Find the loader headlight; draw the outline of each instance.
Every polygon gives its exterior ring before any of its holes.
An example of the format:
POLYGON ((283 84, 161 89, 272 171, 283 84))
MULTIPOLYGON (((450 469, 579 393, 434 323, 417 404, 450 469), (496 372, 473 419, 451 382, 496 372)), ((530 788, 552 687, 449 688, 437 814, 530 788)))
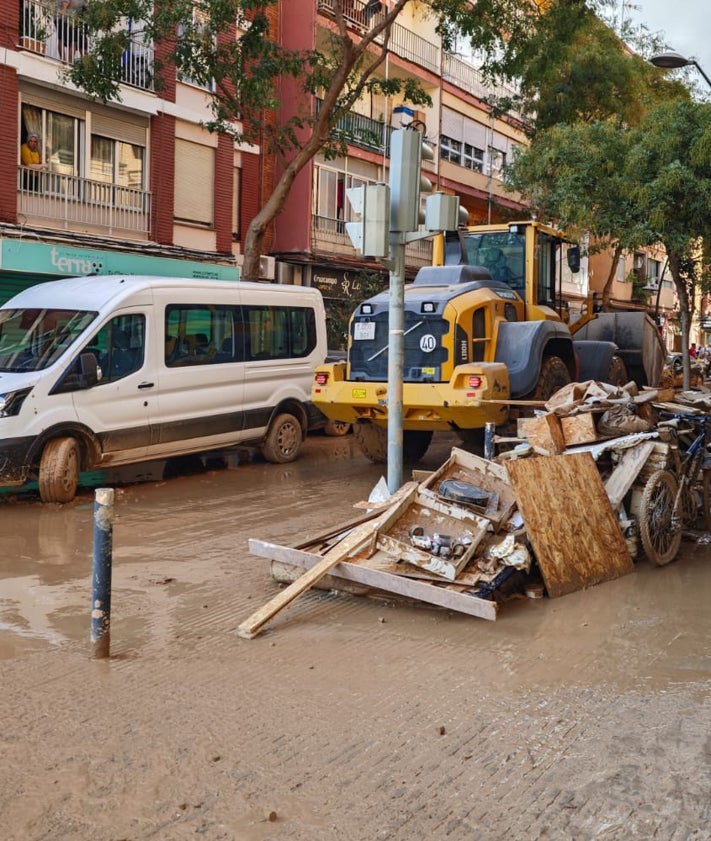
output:
POLYGON ((31 392, 31 388, 19 389, 15 391, 0 393, 0 417, 8 417, 18 415, 26 397, 31 392))

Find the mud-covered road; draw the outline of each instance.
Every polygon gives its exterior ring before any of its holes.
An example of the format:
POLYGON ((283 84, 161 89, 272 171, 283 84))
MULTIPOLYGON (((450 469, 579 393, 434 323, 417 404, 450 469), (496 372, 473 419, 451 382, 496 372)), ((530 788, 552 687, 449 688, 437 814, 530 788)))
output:
MULTIPOLYGON (((251 642, 237 637, 236 626, 277 592, 266 562, 247 553, 250 536, 292 545, 353 516, 353 504, 366 498, 383 472, 360 456, 351 440, 313 436, 299 462, 280 467, 255 460, 226 469, 116 487, 110 660, 91 659, 90 633, 93 491, 87 489, 69 506, 41 506, 34 496, 0 496, 0 833, 1 841, 265 841, 355 841, 441 839, 471 841, 711 839, 711 548, 687 542, 676 562, 658 570, 641 559, 630 576, 561 598, 507 603, 494 623, 423 607, 396 605, 317 591, 306 593, 251 642)), ((431 448, 423 467, 437 468, 456 441, 445 437, 431 448)))

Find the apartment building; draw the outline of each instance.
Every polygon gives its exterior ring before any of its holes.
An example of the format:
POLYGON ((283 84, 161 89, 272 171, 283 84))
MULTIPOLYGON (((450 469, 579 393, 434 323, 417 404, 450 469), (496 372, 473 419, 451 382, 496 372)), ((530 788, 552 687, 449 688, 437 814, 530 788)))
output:
POLYGON ((121 101, 104 104, 91 100, 67 82, 63 72, 82 51, 91 47, 81 26, 58 14, 56 3, 37 0, 0 0, 3 24, 0 28, 0 88, 3 118, 0 141, 0 302, 32 283, 78 274, 104 275, 122 273, 237 279, 241 237, 260 200, 262 162, 257 148, 239 148, 231 138, 209 133, 199 123, 209 117, 209 91, 167 70, 159 93, 155 83, 155 51, 135 21, 126 20, 131 44, 122 57, 121 101), (40 152, 42 169, 22 165, 21 149, 32 133, 38 137, 30 143, 40 152))
MULTIPOLYGON (((351 137, 346 156, 331 161, 320 155, 298 176, 283 212, 276 221, 272 249, 279 280, 317 286, 327 299, 351 298, 361 272, 388 274, 376 260, 362 257, 353 248, 344 226, 352 217, 345 190, 369 182, 388 181, 390 135, 393 130, 416 122, 435 153, 434 160, 423 162, 423 172, 438 191, 457 195, 468 212, 470 225, 529 215, 523 205, 503 189, 503 174, 516 146, 526 141, 521 125, 514 115, 503 119, 495 117, 484 99, 491 91, 483 84, 476 57, 463 41, 461 53, 446 53, 435 30, 435 22, 424 6, 410 4, 399 17, 391 32, 387 57, 379 72, 388 78, 415 78, 432 98, 431 107, 414 107, 400 97, 372 97, 360 100, 341 126, 351 137)), ((280 13, 283 44, 294 49, 324 48, 328 32, 335 27, 334 0, 309 0, 281 3, 280 13)), ((372 27, 387 4, 350 0, 343 11, 354 38, 358 38, 372 27)), ((412 277, 419 267, 432 262, 432 240, 422 240, 408 245, 406 253, 407 275, 412 277)), ((287 85, 281 98, 288 110, 299 95, 287 85)), ((321 103, 316 97, 310 107, 317 110, 321 103)))

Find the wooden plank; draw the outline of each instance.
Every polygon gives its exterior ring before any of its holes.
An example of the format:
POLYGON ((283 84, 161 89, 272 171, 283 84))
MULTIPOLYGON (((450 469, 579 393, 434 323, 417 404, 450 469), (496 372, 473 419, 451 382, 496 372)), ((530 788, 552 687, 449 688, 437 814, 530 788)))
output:
MULTIPOLYGON (((347 561, 342 561, 329 570, 330 575, 361 584, 386 592, 492 621, 496 619, 498 607, 496 602, 474 596, 468 593, 457 593, 423 581, 400 576, 347 561)), ((294 564, 307 571, 320 563, 321 556, 261 541, 249 539, 250 553, 272 560, 294 564)))
POLYGON ((560 418, 561 425, 566 447, 572 445, 588 443, 594 442, 597 438, 597 433, 594 415, 590 412, 583 412, 583 413, 560 418))
POLYGON ((238 626, 237 632, 239 636, 248 639, 254 638, 268 621, 326 574, 337 564, 371 540, 380 527, 397 517, 400 507, 409 504, 409 497, 414 497, 417 487, 416 483, 409 483, 409 495, 403 495, 398 503, 375 519, 356 526, 348 535, 325 554, 316 565, 311 568, 299 579, 288 586, 238 626))
POLYGON ((655 446, 652 441, 644 441, 631 448, 624 450, 617 465, 605 484, 605 490, 614 510, 619 506, 634 482, 655 446))
POLYGON ((522 419, 518 432, 523 432, 534 451, 546 455, 560 454, 566 448, 566 444, 561 425, 560 418, 554 413, 550 413, 536 417, 522 419))
POLYGON ((572 455, 528 458, 507 462, 506 466, 514 488, 530 541, 535 553, 549 596, 557 597, 631 572, 634 567, 617 519, 606 493, 598 470, 590 453, 572 455))

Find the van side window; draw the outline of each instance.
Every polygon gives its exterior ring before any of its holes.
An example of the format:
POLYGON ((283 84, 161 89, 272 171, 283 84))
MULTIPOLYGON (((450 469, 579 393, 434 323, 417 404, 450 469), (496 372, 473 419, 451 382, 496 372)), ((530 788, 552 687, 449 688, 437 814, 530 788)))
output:
POLYGON ((84 350, 95 354, 101 373, 101 383, 112 382, 122 378, 140 369, 143 365, 145 353, 145 316, 140 314, 118 316, 109 321, 89 342, 84 350))
POLYGON ((180 367, 243 361, 243 331, 241 310, 238 306, 218 305, 175 304, 166 308, 165 321, 165 339, 164 360, 167 367, 180 367))
POLYGON ((259 306, 244 306, 247 329, 246 360, 260 360, 298 358, 307 356, 316 346, 316 331, 315 314, 313 309, 307 307, 259 306))

